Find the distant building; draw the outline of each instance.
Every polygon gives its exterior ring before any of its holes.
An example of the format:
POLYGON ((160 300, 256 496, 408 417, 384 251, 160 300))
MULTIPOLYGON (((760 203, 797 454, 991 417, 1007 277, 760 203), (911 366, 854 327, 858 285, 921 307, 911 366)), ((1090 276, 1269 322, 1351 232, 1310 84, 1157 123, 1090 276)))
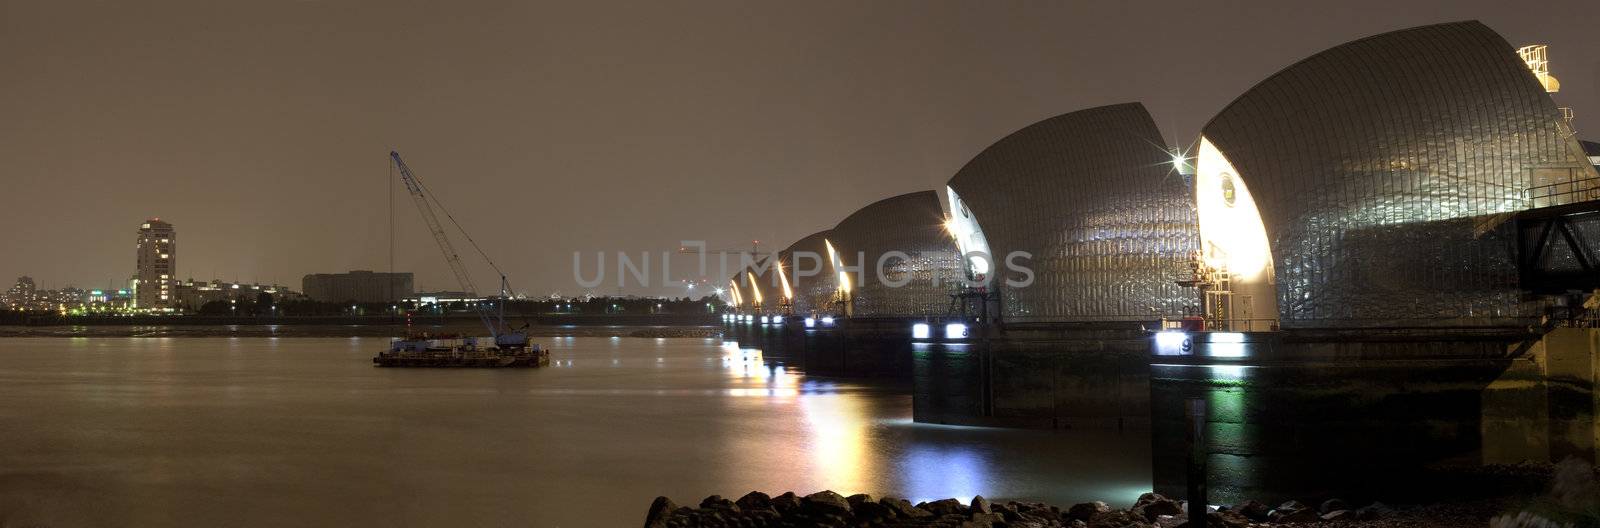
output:
MULTIPOLYGON (((103 306, 110 300, 101 290, 88 291, 70 286, 59 289, 40 289, 30 277, 23 276, 17 279, 15 285, 0 295, 0 305, 13 310, 59 311, 65 313, 82 313, 92 305, 103 306)), ((123 289, 124 305, 131 301, 131 293, 123 289)))
POLYGON ((1596 167, 1600 167, 1600 143, 1589 141, 1580 141, 1581 145, 1590 163, 1596 167))
POLYGON ((7 290, 4 295, 4 305, 12 309, 28 309, 32 308, 37 296, 37 290, 36 285, 32 278, 27 276, 23 276, 18 278, 14 286, 7 290))
POLYGON ((305 275, 302 282, 303 293, 311 300, 326 302, 393 303, 413 296, 414 289, 413 274, 408 272, 394 273, 376 272, 364 270, 356 270, 346 273, 305 275))
POLYGON ((176 285, 174 294, 178 306, 187 311, 198 311, 208 303, 220 301, 238 304, 242 301, 246 303, 253 303, 262 298, 261 294, 267 294, 273 304, 298 300, 306 297, 282 285, 227 282, 215 280, 208 282, 200 282, 190 279, 176 285))
POLYGON ((177 282, 174 278, 176 268, 175 231, 172 225, 154 217, 142 224, 138 232, 137 253, 137 272, 135 277, 136 307, 143 310, 169 311, 176 305, 175 288, 177 282))
POLYGON ((127 289, 95 289, 86 292, 82 307, 82 313, 109 313, 124 312, 133 308, 134 300, 133 290, 127 289))

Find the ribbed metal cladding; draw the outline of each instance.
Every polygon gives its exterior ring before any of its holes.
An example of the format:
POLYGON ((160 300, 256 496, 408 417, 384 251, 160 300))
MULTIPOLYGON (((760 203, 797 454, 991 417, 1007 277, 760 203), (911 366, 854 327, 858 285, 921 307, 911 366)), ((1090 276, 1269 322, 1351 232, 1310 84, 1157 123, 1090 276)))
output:
MULTIPOLYGON (((836 314, 840 312, 833 302, 836 290, 837 278, 829 263, 825 242, 830 231, 823 231, 804 237, 777 253, 777 257, 784 267, 785 273, 795 297, 792 308, 795 315, 836 314), (796 273, 796 265, 809 273, 802 277, 796 273), (797 264, 796 253, 804 255, 797 264)), ((745 298, 744 306, 749 307, 755 298, 753 292, 759 290, 763 302, 757 312, 776 314, 780 312, 783 292, 776 269, 766 263, 773 255, 763 254, 751 257, 754 262, 751 266, 742 267, 729 279, 738 284, 741 293, 745 298), (749 282, 753 275, 755 283, 749 282)))
POLYGON ((779 253, 779 259, 783 264, 794 291, 793 313, 797 315, 832 314, 838 312, 833 305, 833 301, 837 285, 837 278, 830 265, 824 241, 829 237, 832 231, 822 231, 805 237, 795 242, 779 253), (797 259, 796 253, 806 256, 797 259))
POLYGON ((1142 104, 1126 103, 1072 112, 1041 121, 1010 134, 975 156, 948 183, 975 216, 998 263, 997 279, 1022 278, 1020 273, 1005 271, 1005 255, 1017 250, 1033 254, 1032 261, 1019 261, 1033 270, 1036 282, 1026 287, 1000 287, 1006 319, 1014 321, 1070 321, 1151 320, 1198 310, 1198 292, 1177 285, 1199 243, 1191 189, 1173 167, 1164 139, 1142 104))
POLYGON ((842 220, 832 231, 828 239, 841 254, 846 265, 861 267, 860 273, 852 273, 853 316, 910 316, 947 314, 952 306, 953 279, 960 277, 960 256, 953 239, 943 228, 943 213, 936 191, 922 191, 888 198, 869 205, 842 220), (894 251, 902 252, 910 258, 890 257, 883 269, 883 278, 895 283, 907 281, 898 287, 878 279, 877 261, 894 251))
POLYGON ((1287 327, 1502 323, 1533 314, 1536 307, 1520 300, 1511 237, 1505 222, 1511 213, 1531 207, 1526 194, 1531 187, 1595 176, 1575 140, 1562 130, 1558 109, 1506 39, 1480 23, 1474 21, 1418 27, 1357 40, 1316 54, 1266 79, 1233 102, 1204 127, 1203 133, 1230 161, 1255 198, 1272 248, 1280 320, 1287 327))

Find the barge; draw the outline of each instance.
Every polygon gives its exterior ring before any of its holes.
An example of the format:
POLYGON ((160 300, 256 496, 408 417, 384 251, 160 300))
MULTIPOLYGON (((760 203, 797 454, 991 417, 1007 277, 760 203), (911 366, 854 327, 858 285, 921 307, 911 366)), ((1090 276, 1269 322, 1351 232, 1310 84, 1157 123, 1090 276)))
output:
POLYGON ((423 335, 393 340, 389 349, 381 352, 372 359, 375 366, 384 367, 461 368, 533 368, 549 366, 549 353, 536 344, 510 345, 480 346, 480 339, 474 337, 460 338, 453 336, 440 336, 436 337, 423 335))

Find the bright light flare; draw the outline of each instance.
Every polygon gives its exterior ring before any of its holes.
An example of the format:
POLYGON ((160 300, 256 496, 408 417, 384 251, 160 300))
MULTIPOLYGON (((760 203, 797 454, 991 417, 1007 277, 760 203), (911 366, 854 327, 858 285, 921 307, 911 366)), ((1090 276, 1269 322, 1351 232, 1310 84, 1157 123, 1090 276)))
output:
POLYGON ((961 323, 950 323, 945 325, 945 329, 944 333, 946 339, 964 339, 968 337, 968 325, 961 323))
POLYGON ((1272 268, 1270 248, 1261 217, 1250 191, 1226 157, 1206 138, 1202 137, 1197 160, 1197 171, 1195 180, 1196 200, 1204 259, 1210 267, 1228 270, 1236 281, 1255 281, 1272 268))
POLYGON ((915 323, 912 328, 912 339, 929 339, 931 335, 930 325, 926 323, 915 323))
POLYGON ((1187 355, 1188 352, 1184 349, 1184 345, 1188 341, 1189 337, 1186 333, 1179 331, 1163 331, 1155 334, 1156 351, 1156 355, 1165 356, 1187 355))
POLYGON ((944 223, 945 228, 955 241, 960 252, 967 257, 966 260, 971 272, 976 276, 989 274, 991 267, 990 261, 981 255, 992 255, 985 236, 974 214, 953 189, 947 186, 946 191, 948 198, 951 216, 944 223))

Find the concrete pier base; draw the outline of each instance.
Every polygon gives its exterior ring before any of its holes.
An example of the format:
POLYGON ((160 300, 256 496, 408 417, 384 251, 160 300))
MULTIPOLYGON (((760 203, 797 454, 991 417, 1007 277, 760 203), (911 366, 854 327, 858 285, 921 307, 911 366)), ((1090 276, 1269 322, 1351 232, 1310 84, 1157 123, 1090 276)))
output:
POLYGON ((827 322, 817 319, 798 316, 768 316, 765 322, 758 315, 747 321, 741 318, 724 323, 724 340, 737 341, 741 348, 761 349, 766 357, 779 358, 804 368, 808 374, 823 376, 889 378, 908 379, 912 376, 910 319, 841 319, 827 322))
POLYGON ((1211 410, 1206 425, 1208 481, 1213 501, 1311 499, 1339 496, 1347 500, 1435 500, 1481 493, 1472 482, 1451 477, 1488 463, 1546 462, 1569 456, 1593 457, 1596 433, 1594 420, 1595 330, 1566 329, 1538 338, 1517 329, 1499 331, 1294 332, 1251 334, 1194 334, 1185 354, 1153 357, 1151 388, 1155 490, 1182 494, 1185 477, 1184 400, 1196 397, 1206 400, 1211 410))
POLYGON ((1525 461, 1559 461, 1569 456, 1592 462, 1600 461, 1600 423, 1595 420, 1600 411, 1600 395, 1595 390, 1600 381, 1600 328, 1557 328, 1526 349, 1485 391, 1482 415, 1483 462, 1490 464, 1513 464, 1525 461))
POLYGON ((928 423, 1058 429, 1149 430, 1149 338, 1138 326, 1078 325, 1016 326, 960 343, 938 342, 916 343, 913 348, 914 420, 928 423))

